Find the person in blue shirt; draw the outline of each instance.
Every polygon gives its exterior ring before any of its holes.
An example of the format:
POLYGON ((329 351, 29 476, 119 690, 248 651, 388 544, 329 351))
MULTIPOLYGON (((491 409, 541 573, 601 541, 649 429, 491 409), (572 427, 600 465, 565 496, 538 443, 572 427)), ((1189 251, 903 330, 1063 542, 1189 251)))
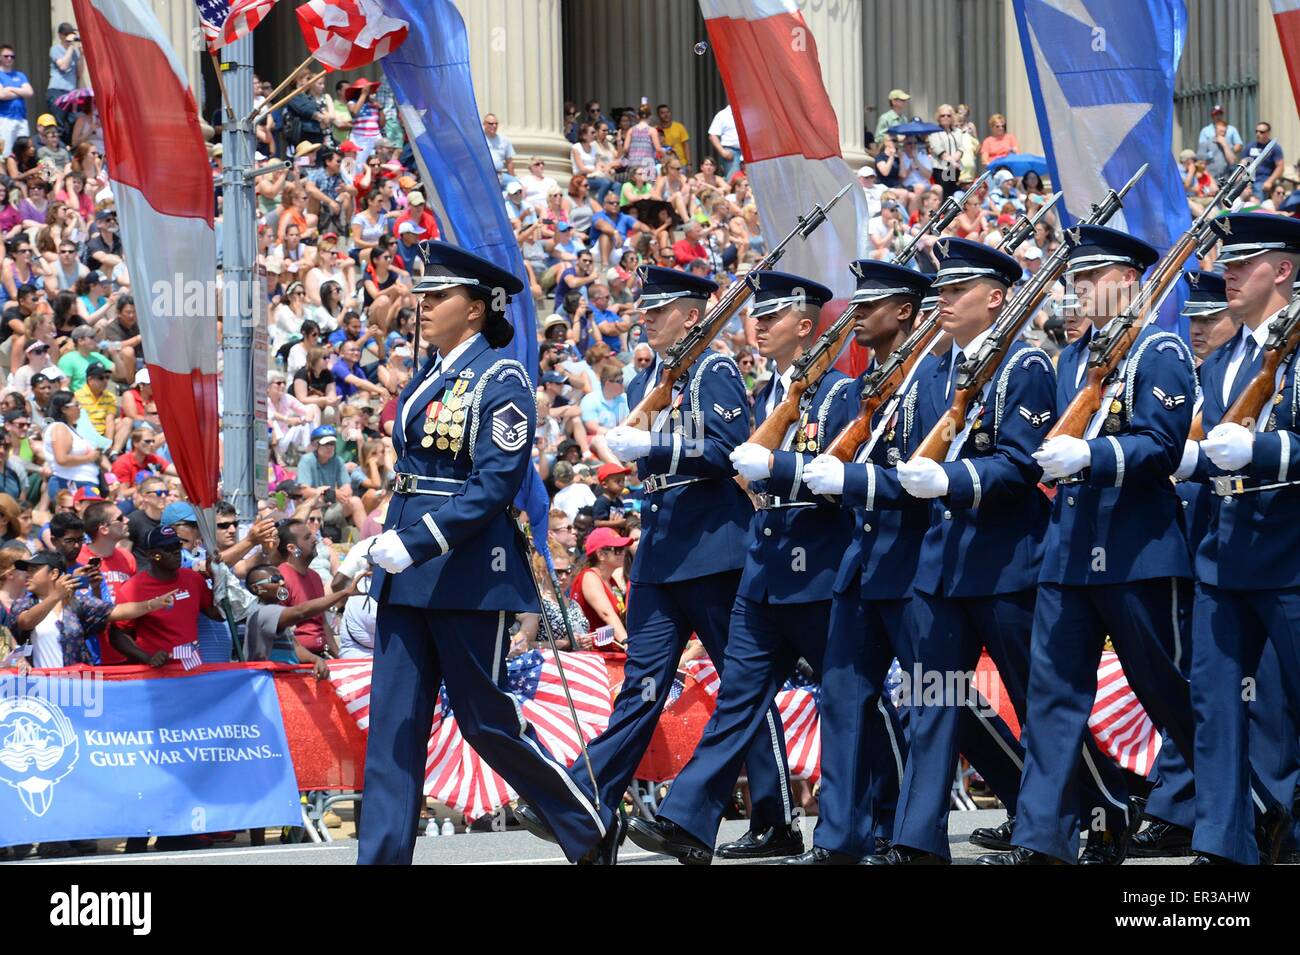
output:
POLYGON ((631 329, 633 322, 632 317, 620 317, 620 306, 611 303, 611 294, 608 285, 598 281, 588 288, 588 305, 592 327, 598 332, 602 341, 617 355, 625 350, 624 336, 631 329))
POLYGON ((580 403, 582 421, 590 437, 600 436, 618 425, 627 418, 630 409, 624 387, 621 367, 611 361, 601 365, 600 374, 601 390, 584 395, 580 403))
POLYGON ((15 69, 15 50, 12 45, 4 44, 0 46, 0 159, 7 157, 11 152, 17 139, 30 136, 26 100, 34 95, 32 84, 26 74, 15 69))
POLYGON ((601 261, 609 265, 613 260, 614 250, 623 246, 633 231, 653 232, 649 226, 642 223, 634 217, 620 210, 618 193, 612 190, 605 197, 601 209, 592 216, 590 238, 596 239, 601 261))
POLYGON ((592 516, 596 527, 608 527, 620 533, 626 532, 627 526, 624 496, 626 474, 631 474, 631 468, 621 464, 606 463, 597 471, 597 480, 603 493, 598 497, 592 506, 592 516))

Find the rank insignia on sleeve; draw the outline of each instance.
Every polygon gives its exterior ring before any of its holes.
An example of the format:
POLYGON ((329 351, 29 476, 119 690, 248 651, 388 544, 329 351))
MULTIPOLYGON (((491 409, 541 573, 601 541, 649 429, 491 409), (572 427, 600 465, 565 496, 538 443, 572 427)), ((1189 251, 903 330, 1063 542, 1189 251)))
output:
POLYGON ((491 431, 493 442, 506 453, 513 453, 522 449, 527 444, 527 427, 528 419, 513 401, 493 411, 491 419, 491 431))
POLYGON ((742 414, 742 409, 738 407, 730 410, 726 409, 717 403, 713 403, 713 410, 727 422, 731 421, 738 417, 742 414))
POLYGON ((1157 386, 1153 386, 1152 393, 1163 406, 1167 410, 1173 410, 1185 403, 1185 395, 1170 395, 1157 386))
POLYGON ((1020 406, 1018 410, 1020 415, 1035 429, 1042 427, 1052 418, 1052 412, 1048 410, 1038 413, 1032 412, 1024 406, 1020 406))

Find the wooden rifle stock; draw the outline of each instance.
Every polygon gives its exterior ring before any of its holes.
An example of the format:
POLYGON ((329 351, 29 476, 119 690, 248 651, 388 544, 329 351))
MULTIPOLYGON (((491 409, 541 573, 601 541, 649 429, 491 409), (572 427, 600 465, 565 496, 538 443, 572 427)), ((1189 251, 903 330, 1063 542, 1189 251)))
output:
POLYGON ((1198 412, 1195 416, 1190 427, 1188 439, 1194 441, 1200 441, 1205 439, 1206 435, 1204 428, 1203 417, 1202 413, 1198 412))
POLYGON ((965 420, 971 397, 977 390, 962 390, 955 391, 952 404, 943 414, 911 457, 910 461, 925 458, 938 462, 944 462, 952 443, 965 427, 965 420))
POLYGON ((1283 357, 1281 349, 1265 349, 1262 358, 1262 364, 1260 369, 1225 413, 1220 423, 1234 423, 1251 430, 1255 428, 1262 415, 1269 413, 1268 405, 1272 400, 1276 390, 1276 376, 1283 357))
POLYGON ((869 395, 863 398, 858 414, 832 441, 824 451, 846 463, 851 462, 863 444, 870 439, 873 428, 872 421, 876 414, 896 393, 917 363, 927 353, 927 349, 941 329, 934 312, 925 315, 914 333, 917 337, 914 342, 905 342, 911 349, 906 359, 893 369, 890 375, 869 395))
MULTIPOLYGON (((790 426, 798 422, 800 415, 800 404, 805 393, 819 383, 832 366, 853 333, 853 321, 848 319, 833 340, 825 344, 820 353, 792 382, 788 391, 781 401, 750 436, 749 442, 774 450, 778 449, 790 426)), ((851 304, 847 309, 856 309, 851 304)))

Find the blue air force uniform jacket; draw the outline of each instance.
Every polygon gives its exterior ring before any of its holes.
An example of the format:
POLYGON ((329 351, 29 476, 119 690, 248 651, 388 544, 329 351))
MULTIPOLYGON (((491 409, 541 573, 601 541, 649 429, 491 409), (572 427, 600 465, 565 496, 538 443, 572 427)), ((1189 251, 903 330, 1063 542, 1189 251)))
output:
MULTIPOLYGON (((773 496, 778 506, 758 509, 753 516, 739 594, 751 600, 785 604, 830 600, 839 562, 850 541, 850 519, 846 511, 830 499, 813 494, 801 480, 803 467, 851 420, 856 409, 854 381, 834 369, 824 376, 810 401, 805 393, 800 422, 782 448, 773 452, 772 476, 751 486, 753 492, 773 496), (804 502, 797 506, 787 506, 792 502, 804 502)), ((758 398, 756 413, 759 424, 765 419, 767 402, 776 381, 775 376, 758 398)))
MULTIPOLYGON (((1121 368, 1115 388, 1108 389, 1100 413, 1104 421, 1098 435, 1088 440, 1092 463, 1076 481, 1058 485, 1046 539, 1040 581, 1068 585, 1103 585, 1169 577, 1188 578, 1192 576, 1182 504, 1170 479, 1179 462, 1192 419, 1197 387, 1193 359, 1185 343, 1177 336, 1149 326, 1140 333, 1121 368)), ((1056 412, 1063 413, 1082 386, 1089 335, 1063 349, 1057 364, 1056 412)))
MULTIPOLYGON (((745 492, 737 485, 728 454, 749 437, 746 393, 738 368, 730 357, 709 352, 698 359, 676 385, 671 410, 658 416, 651 433, 652 451, 637 462, 638 477, 666 483, 666 490, 647 491, 641 512, 642 533, 632 567, 631 580, 636 583, 663 584, 684 581, 741 568, 744 564, 748 528, 754 510, 745 492)), ((638 405, 659 365, 638 374, 627 388, 630 407, 638 405)))
MULTIPOLYGON (((922 358, 908 390, 867 461, 846 464, 841 502, 847 508, 852 508, 853 537, 840 562, 834 593, 843 595, 860 573, 860 600, 910 599, 918 569, 922 543, 930 524, 931 504, 905 493, 894 470, 899 460, 906 460, 926 436, 916 420, 914 395, 918 380, 931 374, 937 359, 932 355, 922 358)), ((867 376, 876 368, 874 360, 856 383, 849 400, 854 417, 858 410, 860 392, 867 376)), ((876 427, 887 406, 878 411, 872 427, 876 427)))
POLYGON ((522 365, 495 350, 480 336, 449 366, 432 373, 437 360, 426 363, 399 396, 393 434, 399 474, 421 475, 420 494, 395 493, 386 513, 385 530, 396 530, 414 561, 413 567, 391 578, 376 567, 373 584, 389 603, 433 609, 539 611, 536 589, 508 510, 530 464, 536 416, 534 390, 522 365), (434 434, 426 435, 426 421, 432 405, 435 412, 434 434), (423 445, 426 436, 434 438, 429 448, 423 445))
MULTIPOLYGON (((1210 503, 1210 525, 1196 555, 1197 579, 1220 588, 1246 590, 1277 590, 1300 586, 1300 483, 1277 489, 1222 497, 1215 494, 1210 503)), ((1300 481, 1300 366, 1294 360, 1286 370, 1284 386, 1262 416, 1264 430, 1255 433, 1252 461, 1233 475, 1242 478, 1246 487, 1300 481)), ((1232 340, 1210 355, 1201 367, 1203 424, 1206 433, 1213 429, 1260 368, 1263 360, 1244 358, 1233 380, 1228 402, 1223 401, 1222 385, 1244 326, 1232 340)), ((1206 482, 1229 473, 1216 468, 1202 449, 1193 479, 1206 482)))
MULTIPOLYGON (((1048 501, 1037 487, 1042 472, 1031 455, 1040 445, 1055 414, 1056 373, 1043 350, 1015 341, 986 388, 968 434, 955 459, 942 465, 950 481, 948 494, 931 502, 931 526, 924 539, 915 588, 926 594, 955 597, 971 597, 1010 593, 1036 587, 1049 513, 1048 501)), ((953 356, 951 349, 939 357, 928 376, 918 376, 914 414, 923 438, 952 402, 946 393, 953 356)))

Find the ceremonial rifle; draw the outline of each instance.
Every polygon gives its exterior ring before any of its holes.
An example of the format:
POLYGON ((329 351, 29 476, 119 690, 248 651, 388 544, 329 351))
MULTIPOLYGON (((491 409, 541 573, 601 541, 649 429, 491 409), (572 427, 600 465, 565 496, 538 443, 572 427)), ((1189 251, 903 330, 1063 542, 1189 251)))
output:
POLYGON ((1220 423, 1233 423, 1254 430, 1265 415, 1270 413, 1269 406, 1279 392, 1279 369, 1293 361, 1300 346, 1300 295, 1296 295, 1285 309, 1271 323, 1268 339, 1263 347, 1261 367, 1223 416, 1220 423))
POLYGON ((854 186, 850 183, 846 185, 824 205, 815 204, 809 214, 799 217, 797 225, 743 277, 732 284, 706 316, 679 341, 669 348, 664 358, 661 380, 646 392, 624 423, 648 431, 657 414, 671 405, 673 385, 685 375, 696 359, 702 355, 718 332, 740 308, 753 292, 755 278, 760 271, 772 269, 779 261, 789 243, 797 236, 806 240, 825 220, 832 207, 854 186))
MULTIPOLYGON (((836 321, 794 363, 789 387, 786 394, 749 438, 749 442, 774 450, 779 447, 790 427, 799 420, 801 402, 805 394, 815 389, 842 351, 852 333, 853 323, 860 306, 851 303, 836 321)), ((912 237, 896 258, 897 264, 908 264, 919 251, 919 242, 928 235, 938 235, 954 221, 962 209, 954 194, 948 197, 925 226, 912 237)), ((986 171, 970 187, 966 194, 974 193, 990 176, 992 171, 986 171)), ((1032 227, 1032 223, 1027 225, 1025 235, 1032 227)))
MULTIPOLYGON (((1044 262, 1038 271, 1002 311, 976 355, 963 363, 958 371, 951 405, 936 423, 911 459, 928 458, 940 463, 945 460, 952 443, 965 427, 969 408, 996 372, 1008 350, 1050 289, 1062 275, 1067 265, 1070 251, 1069 243, 1063 242, 1044 262)), ((1085 224, 1102 226, 1121 209, 1123 198, 1145 173, 1150 164, 1144 164, 1120 190, 1112 189, 1100 203, 1094 204, 1085 224)))
MULTIPOLYGON (((857 416, 832 441, 825 451, 846 463, 854 459, 862 445, 873 436, 872 422, 880 408, 901 394, 920 360, 928 353, 940 330, 936 308, 921 314, 912 332, 867 379, 862 390, 861 406, 857 416)), ((1010 254, 1032 234, 1034 228, 1060 199, 1061 193, 1057 192, 1031 217, 1023 213, 1006 233, 997 248, 1010 254)))
POLYGON ((1200 256, 1207 254, 1221 236, 1212 224, 1221 208, 1230 208, 1253 178, 1260 161, 1273 149, 1275 143, 1270 142, 1251 163, 1240 163, 1221 181, 1219 190, 1189 228, 1170 249, 1136 297, 1119 317, 1114 320, 1105 334, 1095 336, 1088 346, 1090 352, 1083 386, 1046 436, 1045 441, 1061 435, 1083 437, 1093 416, 1100 408, 1113 375, 1146 325, 1157 314, 1165 297, 1179 279, 1188 258, 1195 252, 1200 256))

